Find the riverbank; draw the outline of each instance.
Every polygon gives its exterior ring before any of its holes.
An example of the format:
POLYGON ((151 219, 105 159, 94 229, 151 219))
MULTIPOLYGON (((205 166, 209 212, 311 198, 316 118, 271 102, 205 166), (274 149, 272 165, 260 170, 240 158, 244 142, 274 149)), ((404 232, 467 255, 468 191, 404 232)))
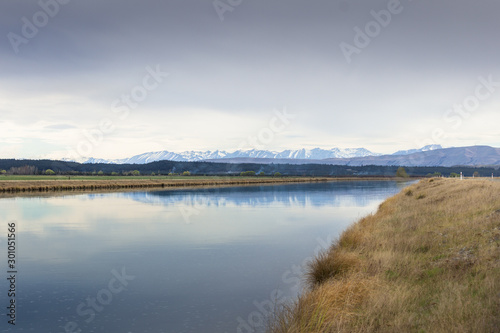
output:
POLYGON ((317 182, 326 181, 326 178, 256 178, 232 177, 228 178, 216 177, 202 177, 198 178, 194 177, 186 178, 180 179, 176 178, 170 179, 114 179, 79 179, 69 180, 66 178, 47 180, 22 180, 0 181, 0 193, 47 192, 72 191, 94 191, 109 190, 132 189, 169 188, 182 187, 220 186, 233 185, 272 184, 286 183, 309 182, 317 182))
POLYGON ((93 191, 139 190, 144 189, 158 189, 188 187, 238 186, 251 185, 266 185, 292 183, 304 183, 333 181, 366 180, 388 180, 388 178, 375 177, 359 178, 339 178, 317 177, 214 177, 207 176, 179 177, 150 177, 152 178, 140 177, 135 178, 127 177, 116 178, 108 177, 100 179, 97 177, 72 177, 72 180, 67 177, 54 177, 45 180, 43 176, 17 176, 11 180, 0 178, 0 196, 5 196, 59 192, 76 191, 80 192, 93 191))
POLYGON ((500 182, 483 179, 452 180, 436 178, 423 180, 384 202, 376 213, 360 220, 344 232, 329 251, 315 258, 310 265, 308 273, 308 289, 294 304, 278 313, 271 323, 268 332, 277 333, 322 332, 497 332, 500 325, 500 182))

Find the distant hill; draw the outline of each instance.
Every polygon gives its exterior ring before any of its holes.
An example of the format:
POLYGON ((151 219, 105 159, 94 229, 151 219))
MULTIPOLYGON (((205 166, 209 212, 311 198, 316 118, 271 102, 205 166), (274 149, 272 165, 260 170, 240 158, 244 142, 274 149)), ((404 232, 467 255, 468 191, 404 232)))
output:
POLYGON ((353 166, 370 165, 375 165, 386 166, 390 165, 413 166, 439 166, 443 167, 462 166, 500 166, 500 148, 495 148, 487 146, 472 146, 468 147, 462 147, 450 148, 422 151, 405 155, 393 155, 373 156, 361 158, 344 159, 341 161, 334 159, 325 160, 328 164, 349 165, 353 166))
POLYGON ((423 167, 434 167, 471 166, 475 167, 482 166, 500 166, 500 148, 495 148, 487 146, 473 146, 466 147, 420 150, 414 153, 404 154, 398 151, 398 154, 347 158, 331 158, 318 160, 284 159, 264 159, 244 158, 226 159, 225 162, 232 163, 267 163, 306 164, 327 164, 332 165, 355 166, 375 165, 380 166, 400 166, 423 167))
POLYGON ((421 152, 436 150, 442 149, 444 148, 440 145, 427 145, 420 149, 402 150, 398 151, 391 155, 407 155, 416 153, 421 152))

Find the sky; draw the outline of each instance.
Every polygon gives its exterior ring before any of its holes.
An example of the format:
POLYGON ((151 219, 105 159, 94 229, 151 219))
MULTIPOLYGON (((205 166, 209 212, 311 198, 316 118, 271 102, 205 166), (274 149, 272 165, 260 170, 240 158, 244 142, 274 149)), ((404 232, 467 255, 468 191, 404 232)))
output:
POLYGON ((379 154, 436 144, 446 147, 480 145, 500 146, 500 44, 498 40, 500 3, 496 0, 388 0, 161 0, 38 0, 2 0, 0 7, 0 158, 123 158, 150 151, 265 149, 269 150, 364 147, 379 154))

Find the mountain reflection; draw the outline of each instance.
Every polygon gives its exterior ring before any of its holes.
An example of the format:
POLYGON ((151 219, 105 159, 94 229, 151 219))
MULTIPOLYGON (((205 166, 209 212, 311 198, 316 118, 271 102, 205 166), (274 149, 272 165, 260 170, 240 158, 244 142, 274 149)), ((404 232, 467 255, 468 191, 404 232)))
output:
POLYGON ((118 196, 153 205, 163 205, 168 206, 178 204, 189 206, 221 207, 232 206, 243 206, 252 207, 276 205, 302 207, 320 207, 324 206, 339 207, 365 207, 376 201, 386 197, 388 192, 398 193, 401 186, 395 186, 395 182, 389 181, 368 181, 364 182, 336 182, 316 184, 295 184, 276 186, 255 186, 199 189, 176 190, 145 192, 138 192, 122 193, 118 196))

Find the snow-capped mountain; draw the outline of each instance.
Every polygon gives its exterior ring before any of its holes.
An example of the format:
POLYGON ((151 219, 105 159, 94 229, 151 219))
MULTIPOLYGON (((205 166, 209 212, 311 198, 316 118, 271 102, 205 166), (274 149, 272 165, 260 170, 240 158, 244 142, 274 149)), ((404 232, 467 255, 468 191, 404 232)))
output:
POLYGON ((443 149, 444 148, 440 145, 432 144, 434 145, 430 145, 424 146, 425 147, 419 149, 401 150, 394 153, 391 155, 409 155, 414 153, 430 151, 435 150, 443 149))
POLYGON ((488 146, 480 146, 444 148, 438 145, 430 145, 422 148, 396 152, 396 153, 383 155, 374 153, 364 148, 346 149, 333 148, 328 150, 319 148, 311 149, 285 150, 280 152, 264 150, 238 150, 233 152, 221 151, 189 151, 178 153, 164 151, 141 154, 126 159, 108 160, 91 158, 86 160, 85 163, 128 164, 143 164, 165 160, 184 162, 199 161, 219 162, 236 164, 245 163, 270 164, 322 164, 358 166, 369 165, 393 166, 397 165, 406 166, 441 166, 445 167, 461 165, 472 166, 485 166, 500 165, 500 148, 495 148, 488 146))
POLYGON ((180 153, 168 152, 170 151, 151 152, 138 155, 125 159, 120 160, 116 163, 137 164, 143 164, 158 161, 164 160, 181 161, 199 161, 207 159, 217 159, 224 158, 227 153, 223 151, 215 150, 217 151, 188 151, 180 153))
MULTIPOLYGON (((121 163, 120 160, 110 160, 95 158, 88 158, 90 159, 85 159, 83 162, 77 161, 76 162, 88 164, 98 164, 100 163, 105 164, 117 164, 121 163)), ((64 160, 66 161, 70 161, 72 160, 66 159, 64 160)))
POLYGON ((347 158, 356 157, 375 156, 379 155, 381 154, 374 153, 364 148, 350 148, 344 149, 334 148, 329 150, 325 150, 317 148, 310 150, 303 149, 297 150, 286 150, 277 154, 274 158, 303 159, 315 159, 338 158, 347 158))
POLYGON ((179 161, 195 161, 242 158, 290 159, 311 159, 348 158, 372 156, 379 156, 380 154, 374 153, 364 148, 350 148, 346 149, 334 148, 328 150, 317 148, 312 149, 286 150, 280 152, 264 150, 239 150, 232 152, 218 150, 212 151, 188 151, 177 153, 166 151, 152 152, 146 153, 123 159, 110 160, 91 158, 87 159, 84 163, 128 164, 144 164, 152 162, 164 160, 179 161))

